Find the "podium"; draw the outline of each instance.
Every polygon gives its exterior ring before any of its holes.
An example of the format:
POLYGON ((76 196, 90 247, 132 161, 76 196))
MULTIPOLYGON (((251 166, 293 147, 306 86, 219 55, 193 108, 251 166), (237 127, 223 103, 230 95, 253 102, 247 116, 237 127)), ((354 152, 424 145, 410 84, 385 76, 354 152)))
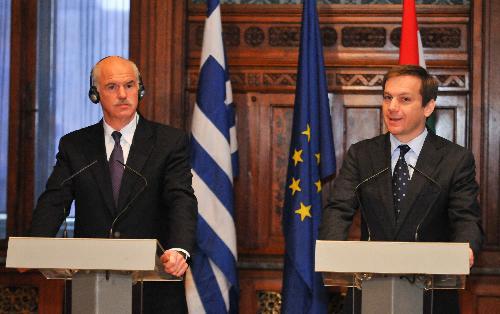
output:
POLYGON ((135 281, 178 281, 182 278, 175 277, 164 272, 163 266, 159 258, 164 250, 156 239, 113 239, 91 238, 52 238, 30 237, 9 237, 6 267, 38 269, 48 279, 57 279, 72 280, 72 313, 132 313, 132 286, 135 281))
POLYGON ((423 313, 423 294, 425 290, 440 289, 465 289, 465 277, 469 272, 469 244, 463 243, 412 242, 341 241, 325 241, 317 240, 316 244, 315 261, 315 271, 322 273, 325 286, 353 287, 361 290, 362 297, 361 310, 362 314, 393 313, 418 314, 423 313))

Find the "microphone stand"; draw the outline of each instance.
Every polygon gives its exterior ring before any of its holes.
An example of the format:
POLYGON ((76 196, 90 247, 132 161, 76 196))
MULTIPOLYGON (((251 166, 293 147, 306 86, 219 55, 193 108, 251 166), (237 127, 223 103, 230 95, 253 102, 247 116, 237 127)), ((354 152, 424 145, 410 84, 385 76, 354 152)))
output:
MULTIPOLYGON (((124 207, 115 218, 112 222, 109 232, 109 238, 111 239, 115 238, 113 234, 114 227, 117 222, 128 209, 129 209, 131 205, 140 194, 144 191, 148 184, 147 179, 141 174, 136 170, 118 160, 115 161, 119 162, 126 169, 127 169, 138 176, 144 181, 144 185, 142 187, 132 198, 124 207)), ((109 270, 106 270, 106 280, 109 280, 109 270)))
MULTIPOLYGON (((355 195, 358 201, 360 209, 362 216, 366 216, 364 212, 364 208, 358 193, 359 188, 366 183, 382 174, 390 169, 391 168, 387 167, 383 169, 363 180, 355 187, 354 192, 355 195)), ((366 228, 367 226, 368 236, 368 241, 372 240, 371 239, 371 231, 368 223, 365 219, 366 228)))

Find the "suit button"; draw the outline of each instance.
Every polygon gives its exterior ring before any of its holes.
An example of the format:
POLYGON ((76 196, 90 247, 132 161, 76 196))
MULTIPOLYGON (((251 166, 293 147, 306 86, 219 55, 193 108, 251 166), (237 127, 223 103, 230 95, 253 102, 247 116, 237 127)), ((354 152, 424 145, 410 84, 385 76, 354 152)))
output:
POLYGON ((115 231, 114 234, 114 238, 120 238, 120 234, 121 235, 119 231, 115 231))

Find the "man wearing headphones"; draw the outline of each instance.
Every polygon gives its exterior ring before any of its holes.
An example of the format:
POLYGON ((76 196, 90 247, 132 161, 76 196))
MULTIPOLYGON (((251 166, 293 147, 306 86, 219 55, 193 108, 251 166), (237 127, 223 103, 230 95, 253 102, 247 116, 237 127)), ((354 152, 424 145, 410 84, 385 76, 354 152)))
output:
MULTIPOLYGON (((137 113, 138 104, 145 92, 138 69, 132 61, 116 56, 102 58, 91 71, 89 98, 94 103, 100 103, 104 118, 96 124, 70 133, 61 138, 54 168, 47 182, 46 189, 39 199, 33 215, 31 236, 54 236, 68 213, 71 202, 75 200, 75 237, 153 238, 159 240, 163 247, 168 248, 161 257, 166 272, 176 276, 183 276, 188 267, 188 260, 195 242, 197 211, 197 202, 192 189, 187 135, 180 130, 146 120, 137 113)), ((144 283, 143 313, 186 313, 187 309, 183 282, 144 283)))

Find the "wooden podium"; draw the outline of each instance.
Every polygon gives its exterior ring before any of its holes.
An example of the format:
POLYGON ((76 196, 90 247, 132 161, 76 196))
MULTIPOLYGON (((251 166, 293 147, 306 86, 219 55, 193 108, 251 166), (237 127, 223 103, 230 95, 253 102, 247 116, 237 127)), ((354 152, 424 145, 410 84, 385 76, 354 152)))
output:
POLYGON ((91 238, 56 238, 26 237, 9 237, 6 267, 13 268, 21 268, 38 269, 49 279, 57 279, 72 280, 72 313, 132 313, 132 286, 135 281, 177 281, 182 279, 165 273, 159 257, 164 251, 156 240, 150 239, 113 239, 91 238))
POLYGON ((418 314, 423 313, 423 291, 433 289, 465 289, 465 278, 469 273, 469 245, 465 243, 394 242, 358 241, 316 241, 315 266, 315 271, 323 273, 324 285, 331 286, 354 287, 360 289, 362 294, 361 310, 363 314, 392 313, 418 314))

